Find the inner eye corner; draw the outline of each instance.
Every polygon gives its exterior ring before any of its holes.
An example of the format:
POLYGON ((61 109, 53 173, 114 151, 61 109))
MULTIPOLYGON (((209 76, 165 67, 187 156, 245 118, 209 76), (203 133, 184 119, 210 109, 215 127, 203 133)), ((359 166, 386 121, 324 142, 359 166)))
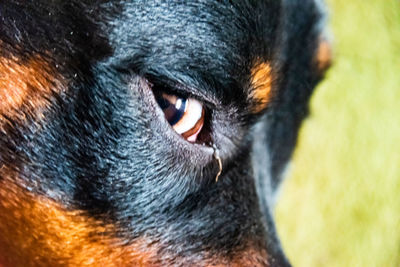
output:
POLYGON ((204 110, 204 124, 202 129, 199 134, 197 138, 197 143, 200 144, 207 146, 212 146, 212 112, 214 112, 210 109, 206 108, 204 110))

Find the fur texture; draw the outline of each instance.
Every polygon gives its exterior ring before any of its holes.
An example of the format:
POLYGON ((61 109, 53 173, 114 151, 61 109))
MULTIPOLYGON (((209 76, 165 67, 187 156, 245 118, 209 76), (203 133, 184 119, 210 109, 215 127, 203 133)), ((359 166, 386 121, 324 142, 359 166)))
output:
POLYGON ((322 73, 318 52, 323 26, 322 6, 313 0, 217 1, 25 1, 9 0, 0 3, 0 250, 0 266, 289 266, 276 235, 272 216, 273 198, 295 145, 299 128, 307 113, 308 100, 322 73), (190 144, 172 130, 154 99, 153 89, 200 100, 206 108, 206 123, 198 144, 190 144), (215 182, 219 167, 213 156, 212 143, 218 148, 223 165, 221 177, 215 182))

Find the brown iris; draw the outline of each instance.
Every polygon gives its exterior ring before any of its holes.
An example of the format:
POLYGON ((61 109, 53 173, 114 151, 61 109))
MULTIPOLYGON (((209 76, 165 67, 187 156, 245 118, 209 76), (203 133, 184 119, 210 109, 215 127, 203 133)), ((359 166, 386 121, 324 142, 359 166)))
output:
POLYGON ((196 142, 198 134, 199 134, 204 124, 204 108, 200 102, 193 98, 186 98, 161 92, 155 94, 157 102, 163 111, 166 119, 175 131, 178 133, 189 142, 196 142))

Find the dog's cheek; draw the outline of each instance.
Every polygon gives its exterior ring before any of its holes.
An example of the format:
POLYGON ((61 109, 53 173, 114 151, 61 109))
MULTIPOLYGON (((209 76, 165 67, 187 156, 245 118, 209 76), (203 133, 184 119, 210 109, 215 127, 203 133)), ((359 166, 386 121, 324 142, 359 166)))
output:
POLYGON ((161 247, 155 242, 140 237, 128 243, 121 239, 115 237, 118 230, 115 225, 107 224, 94 219, 77 210, 67 209, 59 204, 45 197, 32 194, 28 192, 19 185, 12 183, 16 180, 12 171, 7 171, 4 167, 1 172, 3 179, 0 184, 0 230, 2 234, 0 238, 0 266, 4 267, 15 266, 104 266, 146 266, 185 265, 189 262, 196 266, 269 266, 267 252, 250 244, 245 249, 235 252, 233 257, 222 257, 217 253, 206 253, 203 259, 188 258, 161 252, 161 247))
POLYGON ((116 229, 114 225, 105 224, 90 217, 77 210, 70 210, 47 198, 29 193, 19 185, 14 184, 15 178, 12 173, 2 168, 2 180, 0 184, 0 233, 0 266, 47 266, 90 266, 94 264, 102 266, 120 266, 141 265, 151 262, 155 257, 155 250, 149 247, 144 239, 138 239, 128 245, 121 245, 125 242, 115 237, 116 229))

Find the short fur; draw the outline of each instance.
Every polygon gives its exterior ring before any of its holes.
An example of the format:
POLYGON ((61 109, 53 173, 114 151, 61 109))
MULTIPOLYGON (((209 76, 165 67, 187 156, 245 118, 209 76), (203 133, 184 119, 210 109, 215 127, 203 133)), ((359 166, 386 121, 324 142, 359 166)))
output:
POLYGON ((320 4, 314 0, 166 1, 44 1, 9 0, 0 2, 0 266, 290 266, 279 244, 272 216, 274 196, 295 145, 300 125, 307 114, 309 97, 323 74, 318 52, 324 21, 320 4), (154 100, 152 90, 160 90, 200 100, 207 108, 206 123, 198 144, 191 144, 176 134, 164 119, 162 112, 154 100), (215 181, 219 168, 213 154, 212 144, 217 147, 223 164, 221 176, 215 181))

